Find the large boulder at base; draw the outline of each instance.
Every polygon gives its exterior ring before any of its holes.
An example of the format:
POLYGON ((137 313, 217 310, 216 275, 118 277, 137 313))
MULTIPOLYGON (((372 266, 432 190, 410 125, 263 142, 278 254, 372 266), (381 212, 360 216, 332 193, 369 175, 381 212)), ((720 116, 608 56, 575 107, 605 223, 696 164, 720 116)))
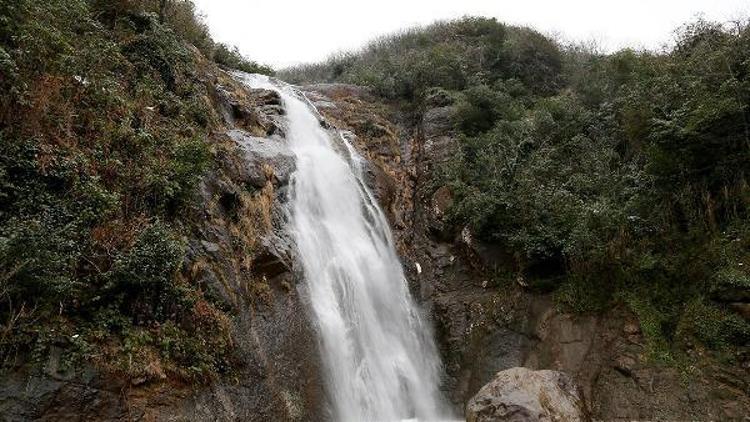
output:
POLYGON ((484 386, 466 405, 466 422, 514 421, 552 421, 556 422, 589 421, 586 410, 578 388, 569 376, 560 372, 548 370, 531 370, 527 368, 517 367, 498 372, 492 381, 484 386))

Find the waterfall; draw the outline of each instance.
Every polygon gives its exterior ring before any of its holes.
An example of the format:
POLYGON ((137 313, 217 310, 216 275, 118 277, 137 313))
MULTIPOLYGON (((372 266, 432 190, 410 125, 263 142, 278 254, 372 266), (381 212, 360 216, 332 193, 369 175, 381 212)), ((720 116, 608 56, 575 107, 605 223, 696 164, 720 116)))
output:
POLYGON ((343 135, 321 128, 319 115, 307 98, 291 86, 262 76, 237 73, 237 77, 248 87, 270 89, 280 93, 286 113, 286 139, 296 158, 296 170, 291 183, 289 232, 296 245, 297 259, 302 266, 312 314, 320 337, 321 353, 327 376, 326 385, 335 419, 343 422, 416 420, 432 422, 446 417, 439 389, 441 366, 429 326, 410 294, 386 218, 364 180, 362 159, 343 135))

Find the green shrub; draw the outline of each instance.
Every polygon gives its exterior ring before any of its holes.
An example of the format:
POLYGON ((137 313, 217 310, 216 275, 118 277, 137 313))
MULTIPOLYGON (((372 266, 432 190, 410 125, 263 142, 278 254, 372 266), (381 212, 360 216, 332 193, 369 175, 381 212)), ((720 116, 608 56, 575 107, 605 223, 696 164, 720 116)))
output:
POLYGON ((543 95, 554 95, 561 87, 562 54, 556 42, 529 28, 517 28, 510 32, 502 54, 502 60, 497 66, 497 70, 508 77, 519 79, 534 92, 543 95))
POLYGON ((187 67, 190 60, 189 53, 174 33, 170 29, 159 24, 154 15, 143 17, 144 23, 144 31, 125 44, 123 48, 123 53, 130 61, 134 63, 139 71, 144 73, 155 72, 159 75, 169 90, 175 91, 176 87, 178 74, 184 73, 180 71, 187 67))
POLYGON ((625 302, 637 317, 639 321, 641 330, 646 340, 647 351, 651 359, 665 363, 670 363, 673 359, 670 345, 671 339, 670 318, 660 309, 656 306, 645 296, 636 291, 623 293, 625 302))
POLYGON ((213 60, 220 65, 230 69, 234 69, 249 73, 256 73, 268 75, 274 75, 274 71, 270 66, 261 65, 242 56, 237 47, 230 47, 222 43, 218 43, 213 51, 213 60))
POLYGON ((211 39, 208 27, 204 21, 203 16, 199 15, 193 2, 189 0, 177 0, 175 1, 167 1, 162 21, 175 31, 179 38, 193 45, 205 56, 210 58, 215 45, 214 41, 211 39))
POLYGON ((168 316, 172 306, 178 306, 181 298, 180 287, 173 283, 177 270, 182 260, 184 247, 166 226, 157 221, 143 230, 138 236, 132 248, 121 256, 114 260, 112 270, 103 277, 108 281, 105 287, 106 294, 124 301, 125 306, 134 306, 139 308, 137 312, 146 313, 138 316, 140 318, 146 318, 146 321, 153 320, 162 321, 168 316))
POLYGON ((687 304, 678 329, 679 336, 694 338, 713 349, 723 349, 735 345, 745 346, 750 342, 750 324, 740 316, 730 311, 723 309, 717 305, 708 303, 703 298, 697 298, 687 304))
MULTIPOLYGON (((489 240, 501 241, 532 261, 547 260, 554 262, 603 258, 608 242, 619 232, 630 224, 626 214, 629 195, 623 195, 624 186, 630 182, 618 164, 614 141, 603 138, 593 139, 588 136, 602 130, 602 121, 579 106, 576 99, 568 96, 553 97, 539 102, 533 110, 522 113, 523 104, 515 104, 506 94, 505 101, 498 101, 482 118, 486 122, 492 114, 505 117, 494 122, 494 128, 479 136, 462 138, 462 153, 453 164, 452 182, 456 200, 450 216, 458 222, 469 223, 480 237, 489 240)), ((469 120, 463 111, 459 115, 464 127, 470 122, 476 125, 477 120, 469 120)), ((473 119, 477 113, 468 116, 473 119)))
POLYGON ((489 130, 494 126, 495 122, 501 115, 503 106, 513 100, 503 93, 494 91, 485 85, 471 86, 463 92, 460 100, 457 105, 456 118, 457 125, 461 132, 471 136, 489 130))

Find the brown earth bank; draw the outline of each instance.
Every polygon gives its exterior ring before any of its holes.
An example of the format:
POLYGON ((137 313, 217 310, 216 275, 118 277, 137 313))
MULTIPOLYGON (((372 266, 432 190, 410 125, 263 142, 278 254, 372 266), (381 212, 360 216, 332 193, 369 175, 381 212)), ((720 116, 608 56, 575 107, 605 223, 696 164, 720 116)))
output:
MULTIPOLYGON (((303 88, 330 125, 349 131, 356 147, 370 161, 369 179, 391 223, 413 293, 431 317, 446 369, 444 389, 458 411, 500 371, 516 367, 557 370, 567 375, 580 389, 585 411, 597 420, 744 420, 750 413, 748 368, 724 366, 708 358, 703 364, 686 368, 656 363, 649 357, 637 318, 619 306, 602 314, 582 315, 561 312, 550 295, 526 290, 522 275, 513 283, 498 283, 491 275, 499 270, 515 272, 513 256, 495 246, 478 243, 467 229, 451 227, 444 217, 452 198, 449 189, 436 185, 435 169, 456 151, 450 100, 438 96, 428 99, 428 109, 405 113, 395 105, 383 103, 361 87, 331 83, 303 88)), ((21 363, 0 382, 0 413, 2 420, 190 420, 311 421, 328 419, 317 341, 308 313, 299 273, 291 257, 290 244, 283 234, 283 206, 294 161, 284 144, 283 106, 273 91, 246 91, 227 74, 212 67, 204 76, 214 88, 212 102, 226 121, 208 140, 216 152, 216 166, 200 183, 201 204, 182 272, 214 294, 232 317, 231 331, 237 358, 232 374, 198 385, 174 381, 155 367, 150 375, 134 381, 102 370, 95 362, 73 371, 63 370, 54 352, 42 368, 21 363)))

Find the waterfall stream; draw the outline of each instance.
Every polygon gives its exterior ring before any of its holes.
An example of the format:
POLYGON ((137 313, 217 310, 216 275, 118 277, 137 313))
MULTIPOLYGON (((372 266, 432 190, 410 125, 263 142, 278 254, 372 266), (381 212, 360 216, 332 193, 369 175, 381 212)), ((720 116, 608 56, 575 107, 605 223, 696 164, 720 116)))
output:
POLYGON ((387 220, 364 180, 363 160, 342 134, 321 127, 319 115, 304 95, 290 86, 261 75, 236 74, 247 87, 272 89, 280 94, 286 114, 286 139, 296 158, 296 169, 291 182, 289 233, 296 246, 296 258, 302 266, 313 319, 320 337, 321 354, 327 377, 326 384, 334 418, 343 422, 407 420, 432 421, 445 419, 447 414, 439 389, 441 365, 429 326, 410 294, 387 220))

